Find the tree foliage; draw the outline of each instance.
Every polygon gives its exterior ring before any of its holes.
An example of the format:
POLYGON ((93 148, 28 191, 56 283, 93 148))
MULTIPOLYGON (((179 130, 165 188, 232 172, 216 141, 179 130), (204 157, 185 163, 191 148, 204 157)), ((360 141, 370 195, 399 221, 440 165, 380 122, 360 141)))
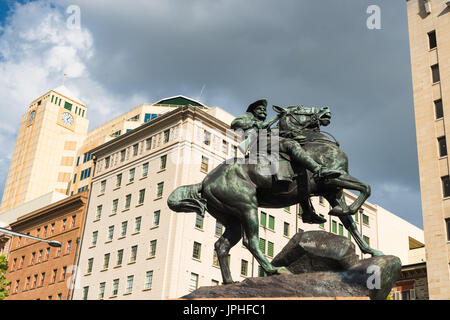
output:
POLYGON ((5 256, 4 254, 0 256, 0 300, 2 300, 9 295, 9 292, 7 288, 9 287, 10 283, 6 278, 6 272, 8 268, 8 262, 7 264, 6 254, 5 256))

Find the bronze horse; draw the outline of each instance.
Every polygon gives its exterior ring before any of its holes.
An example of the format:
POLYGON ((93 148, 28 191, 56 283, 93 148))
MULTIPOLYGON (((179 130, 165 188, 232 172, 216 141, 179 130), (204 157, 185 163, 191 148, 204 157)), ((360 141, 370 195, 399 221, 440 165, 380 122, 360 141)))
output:
MULTIPOLYGON (((284 267, 274 267, 267 259, 259 248, 259 226, 258 207, 269 208, 282 208, 299 203, 299 199, 306 196, 324 196, 333 208, 328 214, 338 216, 345 227, 350 233, 363 253, 380 256, 382 252, 372 249, 363 239, 359 233, 351 215, 356 213, 370 194, 370 186, 356 179, 348 174, 348 160, 346 154, 339 148, 338 144, 329 138, 319 130, 320 125, 329 125, 332 113, 327 108, 323 108, 314 114, 310 125, 300 132, 307 137, 303 147, 316 161, 330 168, 341 170, 346 173, 336 178, 317 182, 312 179, 312 174, 306 170, 293 165, 293 170, 297 174, 291 183, 283 183, 282 187, 272 176, 267 174, 267 162, 259 162, 255 164, 243 163, 237 159, 224 162, 211 171, 199 184, 180 186, 171 193, 168 199, 168 205, 171 210, 178 212, 196 212, 204 216, 205 209, 225 227, 225 231, 215 244, 224 284, 233 283, 227 258, 230 250, 242 237, 244 246, 249 250, 268 275, 286 273, 290 272, 284 267), (351 205, 347 205, 344 198, 343 189, 357 190, 361 194, 351 205)), ((280 133, 293 132, 298 131, 299 115, 297 106, 282 108, 274 106, 274 110, 281 114, 278 126, 280 133)))

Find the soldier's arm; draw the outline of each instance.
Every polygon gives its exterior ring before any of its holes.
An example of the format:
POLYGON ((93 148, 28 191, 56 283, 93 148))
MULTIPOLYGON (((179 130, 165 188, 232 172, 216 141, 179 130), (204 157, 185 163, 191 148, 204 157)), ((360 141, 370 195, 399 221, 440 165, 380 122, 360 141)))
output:
POLYGON ((254 127, 256 123, 255 121, 245 114, 234 119, 231 124, 231 129, 236 130, 238 129, 247 130, 254 127))

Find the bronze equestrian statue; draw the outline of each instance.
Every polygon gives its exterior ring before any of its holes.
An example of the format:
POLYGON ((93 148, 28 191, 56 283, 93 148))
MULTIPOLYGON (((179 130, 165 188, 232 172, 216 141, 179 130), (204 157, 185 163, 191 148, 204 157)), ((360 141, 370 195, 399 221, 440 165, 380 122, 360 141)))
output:
MULTIPOLYGON (((249 250, 268 275, 286 273, 290 272, 285 268, 273 266, 259 249, 259 228, 258 207, 269 208, 282 208, 300 203, 311 196, 324 196, 332 207, 329 214, 337 216, 355 240, 362 252, 374 256, 383 253, 373 249, 363 240, 351 216, 356 213, 370 194, 370 186, 362 182, 348 174, 348 159, 337 143, 320 131, 320 126, 329 125, 331 118, 331 113, 327 107, 319 109, 311 108, 307 113, 304 106, 293 106, 282 108, 274 106, 277 115, 281 154, 290 148, 283 148, 284 144, 298 143, 311 159, 330 172, 338 172, 340 175, 321 176, 308 171, 297 161, 288 162, 289 156, 280 157, 280 163, 291 165, 293 174, 290 181, 278 181, 273 175, 267 175, 268 162, 264 161, 253 164, 246 163, 241 159, 227 160, 214 169, 198 184, 180 186, 171 193, 168 199, 168 205, 171 210, 178 212, 196 212, 204 216, 205 209, 221 223, 225 226, 225 231, 215 244, 224 284, 233 283, 227 258, 230 250, 242 237, 244 246, 249 250), (346 204, 343 189, 355 190, 361 193, 351 205, 346 204)), ((262 114, 259 121, 264 121, 262 114)))

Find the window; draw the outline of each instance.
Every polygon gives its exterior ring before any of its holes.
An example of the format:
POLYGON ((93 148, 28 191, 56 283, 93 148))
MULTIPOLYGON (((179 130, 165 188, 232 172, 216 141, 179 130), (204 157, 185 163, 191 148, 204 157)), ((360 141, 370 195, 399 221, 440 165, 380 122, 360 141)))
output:
POLYGON ((46 225, 44 228, 43 234, 43 238, 45 238, 47 235, 48 228, 46 225))
POLYGON ((135 228, 134 232, 136 233, 140 231, 141 225, 142 217, 136 217, 135 220, 135 228))
POLYGON ((204 133, 204 144, 209 146, 211 143, 211 133, 205 130, 204 133))
POLYGON ((95 220, 99 220, 101 217, 102 209, 102 205, 98 205, 97 207, 95 220))
POLYGON ((61 278, 61 280, 64 280, 66 277, 67 272, 67 268, 65 265, 63 268, 63 272, 61 278))
POLYGON ((164 182, 161 182, 157 184, 157 198, 162 197, 163 194, 164 182))
POLYGON ((105 254, 104 253, 104 257, 103 270, 104 270, 108 269, 109 265, 110 255, 109 253, 105 254))
POLYGON ((209 172, 208 171, 208 165, 209 159, 207 157, 203 156, 202 155, 201 164, 201 171, 205 173, 209 172))
POLYGON ((227 141, 223 140, 222 143, 222 152, 226 155, 228 155, 228 149, 229 151, 228 145, 229 145, 227 141))
POLYGON ((447 241, 450 241, 450 218, 449 218, 444 221, 446 221, 447 233, 447 241))
POLYGON ((110 165, 110 157, 109 156, 105 158, 105 169, 108 169, 110 165))
POLYGON ((142 173, 142 177, 146 177, 148 176, 148 172, 149 164, 148 162, 143 164, 142 173))
POLYGON ((139 197, 138 204, 142 204, 144 203, 145 195, 145 189, 143 189, 139 191, 139 197))
POLYGON ((165 130, 163 134, 164 134, 164 137, 163 142, 165 143, 169 142, 170 136, 170 129, 166 130, 165 130))
POLYGON ((55 283, 57 276, 57 269, 54 269, 52 275, 52 282, 50 283, 55 283))
POLYGON ((66 228, 67 223, 67 219, 63 219, 62 230, 65 230, 66 228))
POLYGON ((444 117, 443 108, 442 99, 439 99, 434 101, 435 109, 435 113, 436 119, 440 119, 444 117))
POLYGON ((363 239, 370 247, 370 238, 364 235, 363 234, 363 239))
POLYGON ((112 241, 114 233, 114 226, 109 226, 108 230, 108 234, 107 241, 112 241))
POLYGON ((259 247, 260 251, 264 254, 266 253, 265 246, 266 248, 266 240, 262 238, 260 238, 259 241, 259 247))
POLYGON ((264 227, 266 227, 267 214, 265 212, 261 212, 260 217, 260 225, 264 227))
POLYGON ((159 226, 160 220, 160 210, 158 210, 154 212, 153 221, 153 226, 155 227, 159 226))
POLYGON ((53 235, 55 230, 55 223, 52 223, 51 226, 51 235, 53 235))
POLYGON ((157 240, 152 240, 150 243, 150 248, 149 257, 153 257, 157 254, 156 253, 157 240))
POLYGON ((200 260, 201 254, 201 244, 197 242, 194 242, 193 247, 193 252, 192 256, 195 260, 196 259, 200 260))
POLYGON ((88 261, 86 273, 89 274, 92 272, 94 259, 93 258, 89 258, 91 259, 88 259, 88 261))
POLYGON ((129 182, 133 182, 134 180, 135 172, 135 168, 133 168, 129 170, 129 182))
POLYGON ((126 293, 130 293, 132 292, 134 277, 133 275, 127 277, 127 282, 126 293))
POLYGON ((162 170, 166 168, 167 162, 167 155, 163 155, 162 157, 161 155, 160 162, 160 170, 162 170))
POLYGON ((92 235, 92 239, 91 246, 95 246, 97 242, 98 235, 98 231, 94 231, 92 235))
POLYGON ((197 213, 196 212, 195 228, 202 229, 203 229, 203 224, 204 218, 201 214, 197 213))
POLYGON ((247 276, 248 274, 248 261, 244 260, 241 260, 241 270, 240 274, 243 276, 247 276))
POLYGON ((116 188, 120 187, 121 185, 122 178, 122 174, 118 174, 116 177, 116 188))
POLYGON ((58 247, 57 252, 57 253, 56 257, 60 257, 61 253, 62 247, 58 247))
POLYGON ((76 216, 74 216, 76 215, 72 216, 72 221, 71 228, 75 227, 76 221, 76 216))
POLYGON ((29 290, 30 286, 31 277, 27 277, 26 285, 25 286, 24 290, 29 290))
POLYGON ((114 199, 112 203, 112 207, 111 214, 113 215, 117 213, 118 205, 118 199, 114 199))
POLYGON ((104 297, 105 288, 106 284, 107 283, 104 282, 100 283, 99 288, 98 300, 99 299, 103 299, 104 297))
POLYGON ((435 83, 440 81, 440 77, 439 66, 440 65, 436 64, 432 66, 431 65, 432 77, 432 82, 435 83))
POLYGON ((339 223, 339 235, 342 236, 343 236, 343 225, 339 223))
POLYGON ((125 161, 126 154, 126 150, 124 149, 125 150, 121 150, 120 155, 120 160, 121 162, 125 161))
MULTIPOLYGON (((66 252, 66 254, 70 254, 72 241, 70 239, 67 243, 66 252)), ((40 253, 41 255, 42 253, 42 249, 40 253)))
POLYGON ((150 289, 152 286, 153 275, 153 271, 147 271, 146 274, 145 280, 144 289, 150 289))
POLYGON ((131 194, 128 194, 126 197, 125 205, 125 209, 129 209, 131 204, 131 194))
POLYGON ((197 289, 198 287, 199 274, 191 273, 191 276, 189 284, 189 291, 191 292, 197 289))
POLYGON ((429 48, 430 50, 437 47, 436 33, 435 30, 432 31, 428 33, 429 44, 429 48))
POLYGON ((22 268, 24 263, 25 257, 26 256, 22 256, 21 259, 20 263, 19 268, 22 268))
POLYGON ((121 249, 117 251, 117 257, 116 266, 120 266, 122 265, 123 257, 123 249, 121 249))
POLYGON ((335 233, 336 235, 337 231, 337 223, 336 221, 332 221, 332 233, 335 233))
POLYGON ((73 179, 73 184, 75 184, 77 176, 77 175, 75 172, 73 179))
POLYGON ((138 246, 136 245, 131 247, 130 263, 134 263, 136 261, 137 255, 138 246))
POLYGON ((223 230, 223 226, 220 222, 216 220, 215 235, 220 237, 222 234, 223 230))
POLYGON ((258 266, 258 277, 263 277, 265 276, 265 272, 263 268, 260 266, 258 266))
POLYGON ((36 273, 33 278, 33 281, 32 288, 36 288, 37 284, 38 275, 36 273))
POLYGON ((19 288, 20 282, 20 280, 16 280, 16 282, 13 293, 17 293, 19 288))
POLYGON ((89 286, 85 286, 84 288, 83 286, 83 291, 82 298, 83 300, 87 300, 88 296, 89 286))
POLYGON ((138 145, 139 144, 134 144, 132 148, 133 148, 133 156, 137 156, 138 154, 138 148, 139 150, 138 145))
POLYGON ((119 284, 119 279, 114 279, 113 281, 113 285, 112 296, 117 296, 118 292, 119 284))
POLYGON ((270 242, 269 240, 268 242, 267 251, 267 255, 271 257, 275 256, 274 255, 274 243, 270 242))
POLYGON ((30 264, 30 265, 34 264, 36 255, 36 252, 33 252, 31 257, 30 264))
POLYGON ((100 188, 100 193, 103 194, 105 192, 106 188, 106 180, 102 180, 104 181, 101 181, 100 188))
POLYGON ((42 229, 38 228, 37 230, 36 237, 39 237, 40 235, 40 230, 42 229))
POLYGON ((368 216, 364 214, 362 214, 362 218, 363 224, 364 224, 368 226, 369 226, 369 216, 368 216))
POLYGON ((289 223, 285 222, 284 221, 283 235, 287 237, 289 237, 289 230, 290 226, 289 223))
POLYGON ((274 217, 270 215, 269 218, 269 229, 274 230, 275 223, 275 219, 274 217))
POLYGON ((436 139, 438 140, 439 150, 439 156, 442 157, 447 156, 446 140, 445 136, 443 136, 436 139))
MULTIPOLYGON (((43 254, 43 250, 40 250, 39 253, 38 259, 37 263, 40 263, 42 260, 43 254)), ((70 240, 68 243, 68 246, 71 242, 70 240)), ((70 248, 69 249, 70 251, 70 248)))
POLYGON ((446 197, 450 197, 450 180, 449 176, 443 176, 445 177, 441 177, 442 184, 443 188, 443 196, 446 197))
POLYGON ((43 286, 45 281, 45 272, 42 272, 41 275, 41 280, 39 286, 43 286))
POLYGON ((127 221, 123 221, 125 222, 122 222, 121 235, 121 237, 125 237, 127 230, 127 221))
POLYGON ((152 146, 152 138, 147 138, 146 141, 146 150, 150 150, 152 146))

